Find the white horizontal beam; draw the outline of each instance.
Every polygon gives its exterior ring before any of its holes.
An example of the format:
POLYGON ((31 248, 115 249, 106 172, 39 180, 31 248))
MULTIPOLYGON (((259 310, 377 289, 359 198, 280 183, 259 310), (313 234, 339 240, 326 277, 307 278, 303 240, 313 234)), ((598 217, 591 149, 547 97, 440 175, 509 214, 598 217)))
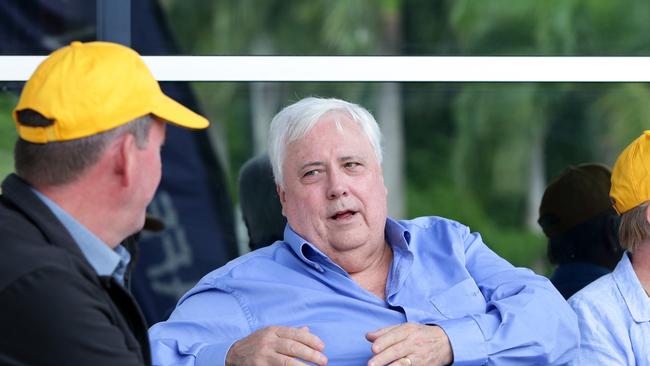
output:
MULTIPOLYGON (((298 82, 302 81, 335 82, 650 82, 650 57, 466 57, 378 56, 355 57, 343 56, 148 56, 143 58, 159 81, 277 81, 298 82)), ((25 81, 44 57, 44 56, 0 56, 0 81, 25 81)))

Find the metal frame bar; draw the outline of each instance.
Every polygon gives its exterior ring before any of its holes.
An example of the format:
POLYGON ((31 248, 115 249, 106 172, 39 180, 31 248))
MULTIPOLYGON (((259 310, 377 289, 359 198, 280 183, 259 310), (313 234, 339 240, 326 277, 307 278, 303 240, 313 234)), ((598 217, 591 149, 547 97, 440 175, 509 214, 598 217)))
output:
MULTIPOLYGON (((313 81, 320 82, 650 82, 650 57, 463 57, 377 56, 357 57, 343 56, 143 56, 156 78, 161 81, 207 81, 224 82, 280 81, 293 82, 313 81)), ((0 81, 26 81, 45 56, 0 56, 0 81)))

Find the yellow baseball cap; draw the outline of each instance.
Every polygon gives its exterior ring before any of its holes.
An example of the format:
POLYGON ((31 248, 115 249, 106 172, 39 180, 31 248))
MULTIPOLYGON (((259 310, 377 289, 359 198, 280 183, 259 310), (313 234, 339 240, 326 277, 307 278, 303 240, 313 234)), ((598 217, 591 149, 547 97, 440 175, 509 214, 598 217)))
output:
POLYGON ((68 46, 56 50, 43 61, 25 84, 17 106, 13 112, 19 136, 24 140, 34 143, 45 143, 55 141, 63 141, 81 138, 110 130, 141 116, 152 114, 165 121, 186 128, 197 129, 206 128, 209 124, 207 119, 195 113, 169 97, 162 92, 159 85, 137 52, 125 46, 108 42, 73 42, 68 46), (53 123, 43 126, 26 125, 19 120, 20 112, 33 110, 53 123))
POLYGON ((643 134, 626 147, 617 159, 612 171, 612 182, 610 194, 614 207, 619 214, 622 214, 649 200, 650 200, 650 130, 646 130, 643 134))

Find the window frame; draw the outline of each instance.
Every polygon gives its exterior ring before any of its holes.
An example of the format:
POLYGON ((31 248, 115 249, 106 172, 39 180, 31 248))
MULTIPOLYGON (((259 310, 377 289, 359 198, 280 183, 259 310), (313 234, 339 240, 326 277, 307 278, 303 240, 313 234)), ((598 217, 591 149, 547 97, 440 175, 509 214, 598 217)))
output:
MULTIPOLYGON (((144 61, 150 68, 155 78, 160 81, 250 82, 650 82, 650 57, 558 57, 538 56, 516 57, 481 57, 463 56, 459 57, 419 56, 143 56, 144 61)), ((0 81, 26 81, 45 56, 8 56, 0 56, 0 81)))

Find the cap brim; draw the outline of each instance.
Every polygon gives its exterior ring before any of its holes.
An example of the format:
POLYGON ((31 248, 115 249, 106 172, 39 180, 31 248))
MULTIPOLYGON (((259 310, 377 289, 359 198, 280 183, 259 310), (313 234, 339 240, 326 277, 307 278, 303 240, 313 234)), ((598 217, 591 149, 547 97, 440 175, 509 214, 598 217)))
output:
POLYGON ((204 117, 194 112, 161 92, 159 100, 152 110, 152 114, 170 123, 183 127, 193 129, 202 129, 208 127, 209 121, 204 117))

